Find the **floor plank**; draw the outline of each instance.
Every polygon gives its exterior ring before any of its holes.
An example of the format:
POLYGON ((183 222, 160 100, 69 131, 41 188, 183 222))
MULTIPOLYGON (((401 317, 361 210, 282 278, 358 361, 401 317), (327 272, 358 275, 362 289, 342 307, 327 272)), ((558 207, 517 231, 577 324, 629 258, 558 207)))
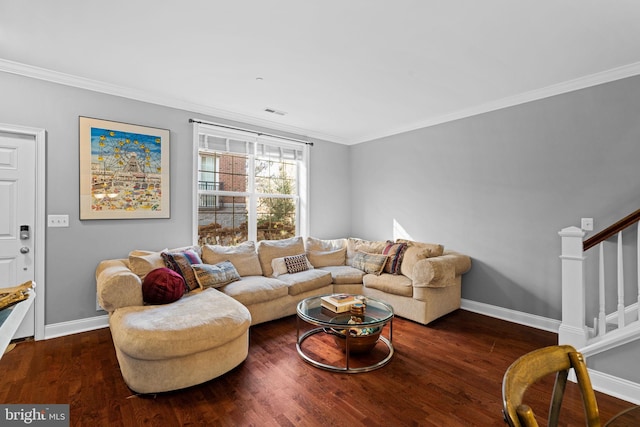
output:
MULTIPOLYGON (((0 403, 47 404, 70 403, 71 425, 76 426, 448 426, 504 426, 501 413, 501 383, 504 372, 513 360, 531 350, 556 343, 558 335, 462 310, 458 310, 426 326, 398 318, 393 323, 394 357, 388 365, 373 372, 354 374, 334 373, 318 369, 304 362, 295 351, 296 321, 294 316, 251 327, 249 356, 239 367, 212 381, 183 390, 151 396, 136 396, 126 386, 121 377, 109 330, 103 329, 44 341, 20 343, 0 360, 0 403)), ((560 418, 572 420, 564 425, 584 425, 580 395, 575 384, 569 384, 560 418)), ((602 419, 606 420, 632 404, 597 392, 598 402, 602 419)), ((545 414, 552 382, 549 378, 531 390, 531 403, 537 413, 545 414)), ((328 358, 342 357, 330 336, 316 352, 328 358)))

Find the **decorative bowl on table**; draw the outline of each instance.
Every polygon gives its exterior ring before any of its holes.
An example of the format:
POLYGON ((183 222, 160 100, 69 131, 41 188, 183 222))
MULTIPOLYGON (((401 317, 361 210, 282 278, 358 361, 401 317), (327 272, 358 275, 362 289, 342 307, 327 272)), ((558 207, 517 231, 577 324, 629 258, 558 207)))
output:
POLYGON ((324 328, 324 332, 333 336, 336 346, 342 350, 343 352, 346 351, 346 335, 349 334, 349 349, 351 354, 360 353, 365 353, 371 351, 375 346, 379 338, 382 331, 382 327, 364 327, 358 326, 357 319, 351 318, 355 321, 350 321, 351 324, 348 329, 340 328, 324 328))
MULTIPOLYGON (((349 338, 349 349, 351 354, 360 353, 365 353, 371 351, 375 346, 379 338, 381 332, 381 328, 371 328, 377 330, 372 333, 364 335, 351 335, 349 338)), ((333 335, 336 346, 342 350, 343 352, 346 351, 346 341, 345 330, 336 330, 332 329, 329 333, 333 335)))

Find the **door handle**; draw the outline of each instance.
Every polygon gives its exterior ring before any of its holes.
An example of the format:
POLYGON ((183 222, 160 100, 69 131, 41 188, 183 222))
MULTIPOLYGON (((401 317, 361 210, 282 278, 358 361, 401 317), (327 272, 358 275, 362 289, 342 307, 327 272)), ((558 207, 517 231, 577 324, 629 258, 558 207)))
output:
POLYGON ((29 247, 28 247, 25 246, 20 248, 20 253, 25 254, 29 253, 30 250, 29 247))

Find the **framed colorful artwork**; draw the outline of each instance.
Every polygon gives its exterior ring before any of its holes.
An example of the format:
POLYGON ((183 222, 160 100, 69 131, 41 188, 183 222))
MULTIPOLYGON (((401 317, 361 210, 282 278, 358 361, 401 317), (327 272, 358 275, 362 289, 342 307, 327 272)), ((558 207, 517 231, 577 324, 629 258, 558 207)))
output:
POLYGON ((170 130, 91 118, 80 116, 79 121, 80 165, 80 220, 103 219, 125 219, 170 218, 170 177, 169 173, 170 159, 170 130))

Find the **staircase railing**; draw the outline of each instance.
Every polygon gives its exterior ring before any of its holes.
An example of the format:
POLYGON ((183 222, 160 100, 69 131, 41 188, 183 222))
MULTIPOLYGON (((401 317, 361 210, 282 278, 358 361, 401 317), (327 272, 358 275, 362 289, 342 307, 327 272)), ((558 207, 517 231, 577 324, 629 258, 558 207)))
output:
POLYGON ((613 341, 628 342, 630 336, 637 337, 640 333, 640 226, 636 225, 635 230, 631 227, 640 222, 640 209, 584 241, 585 232, 577 227, 569 227, 559 231, 562 241, 562 321, 559 331, 559 343, 572 345, 583 350, 595 351, 594 344, 599 343, 602 349, 609 348, 613 341), (625 269, 624 261, 630 258, 624 256, 623 233, 633 232, 637 234, 635 265, 637 276, 634 295, 626 296, 625 272, 629 271, 629 266, 625 269), (609 252, 605 251, 605 245, 611 241, 616 243, 615 257, 615 285, 610 278, 614 276, 604 269, 609 263, 605 263, 605 257, 609 252), (597 279, 585 276, 585 264, 587 257, 595 253, 597 247, 597 279), (587 296, 597 299, 597 314, 590 325, 586 322, 587 310, 586 304, 587 296), (606 297, 614 294, 616 299, 616 309, 607 314, 606 297))

